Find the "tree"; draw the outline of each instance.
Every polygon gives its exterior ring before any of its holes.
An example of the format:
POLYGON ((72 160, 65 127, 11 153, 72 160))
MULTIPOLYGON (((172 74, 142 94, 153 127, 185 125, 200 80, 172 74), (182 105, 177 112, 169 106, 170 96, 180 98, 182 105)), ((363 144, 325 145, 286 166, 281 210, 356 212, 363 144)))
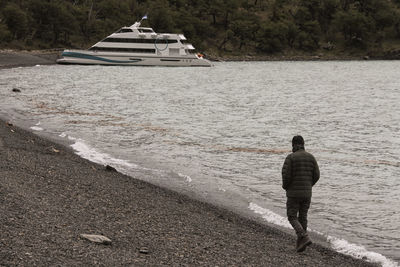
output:
POLYGON ((94 0, 90 0, 92 1, 86 1, 72 10, 72 14, 73 14, 77 22, 81 37, 83 43, 85 44, 91 41, 92 37, 96 37, 96 33, 98 32, 97 27, 96 19, 97 13, 94 6, 94 0))
POLYGON ((374 32, 375 25, 373 21, 365 15, 356 10, 350 10, 346 12, 342 11, 336 14, 333 22, 336 27, 338 31, 342 33, 346 42, 347 46, 353 46, 361 48, 365 48, 370 37, 370 33, 374 32))
POLYGON ((296 47, 303 50, 315 50, 319 48, 319 42, 321 38, 321 30, 319 22, 317 20, 319 13, 319 9, 317 5, 316 0, 305 0, 300 6, 294 15, 294 20, 299 30, 296 41, 296 47))
POLYGON ((277 53, 287 50, 302 53, 298 50, 313 51, 317 50, 323 42, 335 42, 336 48, 343 45, 357 49, 374 48, 374 50, 388 48, 394 49, 400 38, 400 0, 0 0, 0 41, 2 47, 9 45, 22 47, 21 44, 43 48, 57 46, 61 44, 67 47, 85 47, 115 31, 122 26, 128 26, 147 13, 149 18, 142 25, 151 27, 160 32, 182 32, 198 48, 210 51, 228 53, 234 50, 240 50, 244 53, 255 51, 261 53, 277 53))
POLYGON ((274 22, 270 21, 263 24, 261 28, 260 33, 258 40, 258 49, 263 52, 271 53, 280 52, 285 48, 288 43, 289 33, 289 26, 281 22, 274 22))
POLYGON ((11 41, 12 39, 12 35, 8 28, 5 24, 0 22, 0 43, 7 42, 11 41))
POLYGON ((123 25, 132 25, 132 14, 128 11, 130 10, 128 1, 108 0, 102 0, 97 5, 97 19, 108 21, 111 27, 110 28, 115 30, 123 25))
POLYGON ((46 2, 38 0, 31 0, 30 5, 30 10, 32 15, 34 27, 37 29, 35 33, 36 37, 46 41, 46 42, 50 42, 54 45, 60 42, 68 43, 70 34, 74 33, 77 28, 77 22, 75 17, 69 10, 74 8, 68 3, 62 3, 46 2))
POLYGON ((396 10, 395 13, 395 17, 393 25, 395 33, 395 37, 398 38, 400 38, 400 11, 398 10, 396 10))
POLYGON ((163 0, 157 0, 152 6, 150 10, 151 17, 150 15, 149 19, 149 23, 157 30, 155 31, 164 32, 171 32, 174 30, 175 26, 173 18, 169 8, 168 2, 163 0))
POLYGON ((331 23, 334 18, 335 15, 339 8, 339 0, 322 0, 321 3, 318 16, 318 21, 320 25, 322 32, 328 32, 330 28, 331 23))
POLYGON ((319 25, 317 21, 311 21, 309 22, 305 22, 303 26, 300 28, 294 43, 296 48, 307 51, 313 51, 319 48, 320 47, 319 43, 320 39, 320 30, 319 25))
POLYGON ((260 23, 258 17, 254 16, 251 16, 251 14, 247 12, 243 11, 244 12, 237 13, 233 19, 231 24, 229 28, 234 34, 234 36, 238 38, 239 42, 239 48, 237 49, 241 50, 244 45, 251 40, 255 40, 256 38, 256 34, 260 27, 259 26, 260 23))
POLYGON ((4 21, 12 35, 13 40, 14 39, 24 39, 27 31, 28 30, 27 15, 18 5, 13 3, 10 3, 4 8, 3 13, 4 21))
POLYGON ((206 4, 210 5, 209 6, 209 13, 212 17, 213 24, 216 25, 223 25, 225 30, 227 30, 231 21, 232 15, 233 17, 235 13, 238 9, 239 5, 239 0, 208 0, 206 4), (217 19, 220 18, 219 20, 217 19))

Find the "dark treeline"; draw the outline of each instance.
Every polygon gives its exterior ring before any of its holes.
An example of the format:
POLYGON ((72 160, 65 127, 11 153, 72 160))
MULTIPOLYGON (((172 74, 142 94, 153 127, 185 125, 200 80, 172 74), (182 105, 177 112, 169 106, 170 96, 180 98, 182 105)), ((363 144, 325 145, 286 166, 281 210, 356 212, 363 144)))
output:
POLYGON ((158 32, 172 32, 183 33, 199 50, 217 55, 278 54, 288 53, 297 54, 323 51, 327 53, 364 53, 370 51, 384 52, 400 48, 400 0, 218 0, 46 0, 0 0, 0 48, 41 49, 60 47, 86 48, 123 26, 129 26, 141 18, 144 14, 148 14, 148 20, 143 21, 143 25, 152 27, 158 32))

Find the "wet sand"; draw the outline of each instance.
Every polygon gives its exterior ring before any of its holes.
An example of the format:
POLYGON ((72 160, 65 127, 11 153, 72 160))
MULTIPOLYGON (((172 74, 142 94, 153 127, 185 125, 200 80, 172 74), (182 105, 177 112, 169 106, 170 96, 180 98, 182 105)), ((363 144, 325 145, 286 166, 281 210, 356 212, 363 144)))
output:
MULTIPOLYGON (((147 183, 133 177, 127 176, 79 157, 69 148, 45 139, 15 126, 10 122, 0 121, 0 266, 90 266, 94 265, 113 266, 313 266, 377 266, 367 262, 344 255, 318 244, 314 244, 302 253, 295 253, 295 236, 240 216, 232 212, 147 183), (81 238, 80 234, 101 234, 111 239, 111 245, 97 244, 81 238)), ((38 65, 33 59, 29 64, 38 65)))
POLYGON ((24 51, 4 50, 0 50, 0 69, 4 68, 23 67, 39 65, 47 65, 56 63, 56 59, 60 57, 62 51, 58 50, 51 50, 29 51, 24 51))

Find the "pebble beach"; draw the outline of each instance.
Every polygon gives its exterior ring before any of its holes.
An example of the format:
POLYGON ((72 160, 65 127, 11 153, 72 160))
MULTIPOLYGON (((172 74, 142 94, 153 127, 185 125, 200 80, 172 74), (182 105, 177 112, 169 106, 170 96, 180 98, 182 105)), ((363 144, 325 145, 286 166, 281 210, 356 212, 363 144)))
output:
MULTIPOLYGON (((296 253, 295 248, 296 237, 264 224, 241 216, 232 212, 142 181, 137 177, 126 176, 106 166, 99 165, 77 156, 71 148, 43 138, 18 127, 11 121, 0 120, 0 266, 336 266, 378 266, 371 263, 338 253, 320 244, 312 244, 304 253, 296 253), (83 235, 100 235, 111 240, 106 242, 94 242, 87 239, 83 235)), ((54 64, 57 53, 52 52, 45 55, 28 53, 0 53, 0 68, 46 64, 54 64)))

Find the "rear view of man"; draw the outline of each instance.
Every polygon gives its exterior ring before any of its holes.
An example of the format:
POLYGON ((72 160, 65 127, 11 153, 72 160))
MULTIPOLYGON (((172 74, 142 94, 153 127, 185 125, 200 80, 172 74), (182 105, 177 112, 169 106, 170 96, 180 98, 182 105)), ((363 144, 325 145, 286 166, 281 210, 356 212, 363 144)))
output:
POLYGON ((310 206, 312 193, 312 188, 319 179, 320 175, 319 168, 316 160, 313 155, 305 151, 304 146, 304 141, 303 137, 298 135, 293 137, 292 142, 292 153, 287 156, 284 162, 282 170, 282 187, 286 190, 287 202, 286 206, 288 219, 290 223, 296 232, 297 236, 297 241, 296 248, 297 252, 301 252, 305 250, 307 246, 312 243, 307 233, 307 214, 310 206))

